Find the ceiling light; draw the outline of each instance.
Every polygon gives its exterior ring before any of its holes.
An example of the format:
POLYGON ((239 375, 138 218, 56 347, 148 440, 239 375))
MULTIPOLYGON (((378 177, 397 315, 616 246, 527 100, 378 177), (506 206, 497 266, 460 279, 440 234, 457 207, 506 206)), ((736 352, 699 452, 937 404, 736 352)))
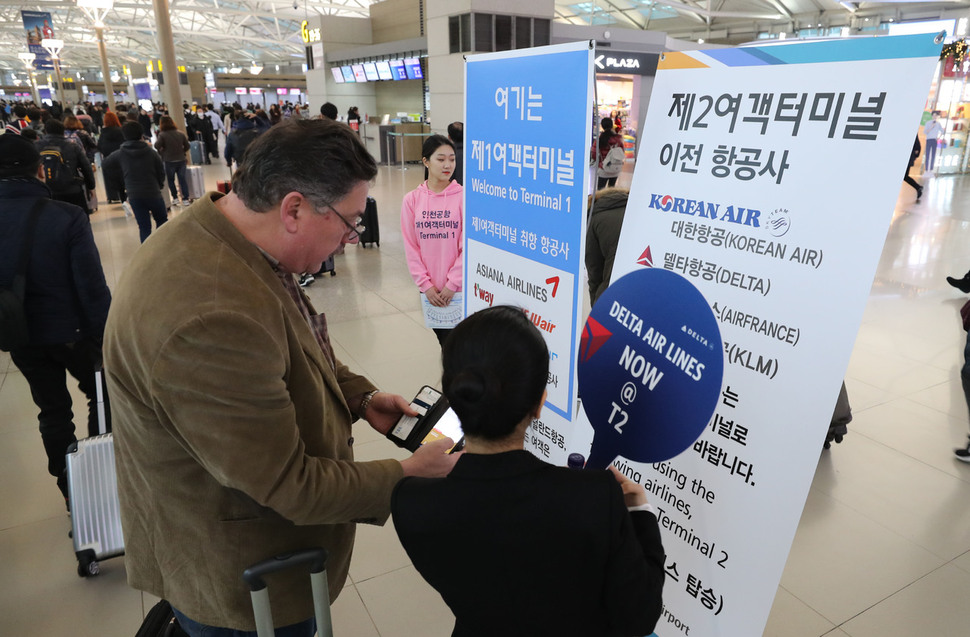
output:
POLYGON ((263 69, 263 67, 259 65, 254 61, 249 69, 252 74, 254 75, 258 75, 263 69))
POLYGON ((242 69, 240 67, 234 66, 229 69, 229 73, 232 74, 237 74, 241 73, 242 69))

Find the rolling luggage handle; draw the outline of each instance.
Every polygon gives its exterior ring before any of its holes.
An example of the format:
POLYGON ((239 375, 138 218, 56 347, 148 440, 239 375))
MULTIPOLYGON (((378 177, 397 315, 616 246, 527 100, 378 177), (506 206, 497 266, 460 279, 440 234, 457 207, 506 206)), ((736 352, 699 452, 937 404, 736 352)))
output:
POLYGON ((317 628, 317 637, 332 637, 333 633, 326 568, 328 553, 324 548, 310 548, 279 555, 262 561, 246 569, 243 574, 243 579, 250 588, 258 637, 272 637, 275 633, 272 617, 269 595, 264 577, 275 572, 302 565, 307 566, 310 573, 312 592, 317 628))

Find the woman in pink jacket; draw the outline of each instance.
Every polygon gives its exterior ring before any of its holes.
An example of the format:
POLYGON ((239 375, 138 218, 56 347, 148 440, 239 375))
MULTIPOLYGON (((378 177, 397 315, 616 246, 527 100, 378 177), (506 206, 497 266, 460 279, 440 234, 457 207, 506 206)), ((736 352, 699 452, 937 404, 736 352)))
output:
MULTIPOLYGON (((423 142, 422 161, 427 170, 427 180, 403 198, 401 224, 408 266, 413 279, 420 290, 433 306, 446 307, 455 293, 462 290, 463 278, 462 247, 462 186, 450 178, 455 168, 455 150, 452 141, 442 135, 433 135, 423 142)), ((451 329, 434 329, 440 344, 451 329)))

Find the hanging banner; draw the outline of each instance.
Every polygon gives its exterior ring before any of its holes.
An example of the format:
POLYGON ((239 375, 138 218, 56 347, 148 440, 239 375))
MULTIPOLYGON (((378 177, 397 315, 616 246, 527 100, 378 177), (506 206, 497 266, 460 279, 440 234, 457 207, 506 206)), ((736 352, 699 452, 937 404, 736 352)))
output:
POLYGON ((53 62, 48 52, 41 44, 42 40, 54 38, 51 14, 47 12, 31 11, 22 10, 21 12, 27 40, 28 51, 36 55, 33 65, 35 69, 45 69, 54 70, 53 62))
POLYGON ((533 423, 527 434, 526 448, 544 460, 564 465, 576 410, 575 354, 578 346, 586 207, 590 130, 589 111, 592 100, 592 51, 588 41, 467 57, 465 91, 465 126, 471 135, 465 167, 464 315, 499 303, 521 307, 545 337, 550 353, 548 397, 541 419, 533 423))
MULTIPOLYGON (((671 433, 661 403, 614 431, 609 404, 588 415, 597 433, 591 454, 612 463, 644 486, 657 510, 667 556, 663 614, 656 631, 659 636, 746 637, 762 634, 819 457, 920 122, 926 94, 943 42, 932 34, 814 42, 664 54, 657 73, 612 276, 617 288, 590 315, 600 323, 583 346, 592 361, 620 334, 635 344, 614 346, 618 372, 610 390, 615 397, 633 374, 635 390, 668 400, 685 415, 688 429, 710 403, 713 414, 698 431, 671 433), (723 378, 711 395, 717 357, 711 358, 711 344, 723 349, 723 378), (666 275, 629 286, 624 277, 651 270, 666 275), (695 288, 708 306, 696 308, 695 288), (663 318, 663 307, 684 319, 663 318)), ((608 382, 593 374, 603 392, 608 382)))

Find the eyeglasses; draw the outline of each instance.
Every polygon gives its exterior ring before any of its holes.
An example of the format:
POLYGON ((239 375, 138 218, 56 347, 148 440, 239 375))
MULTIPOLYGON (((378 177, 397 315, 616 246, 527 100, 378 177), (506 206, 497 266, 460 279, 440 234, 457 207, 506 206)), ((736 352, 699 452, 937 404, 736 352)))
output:
POLYGON ((365 231, 365 227, 360 224, 361 218, 357 216, 353 225, 346 220, 332 205, 326 203, 326 207, 335 213, 338 218, 342 221, 349 231, 347 238, 348 241, 352 241, 357 238, 365 231))

